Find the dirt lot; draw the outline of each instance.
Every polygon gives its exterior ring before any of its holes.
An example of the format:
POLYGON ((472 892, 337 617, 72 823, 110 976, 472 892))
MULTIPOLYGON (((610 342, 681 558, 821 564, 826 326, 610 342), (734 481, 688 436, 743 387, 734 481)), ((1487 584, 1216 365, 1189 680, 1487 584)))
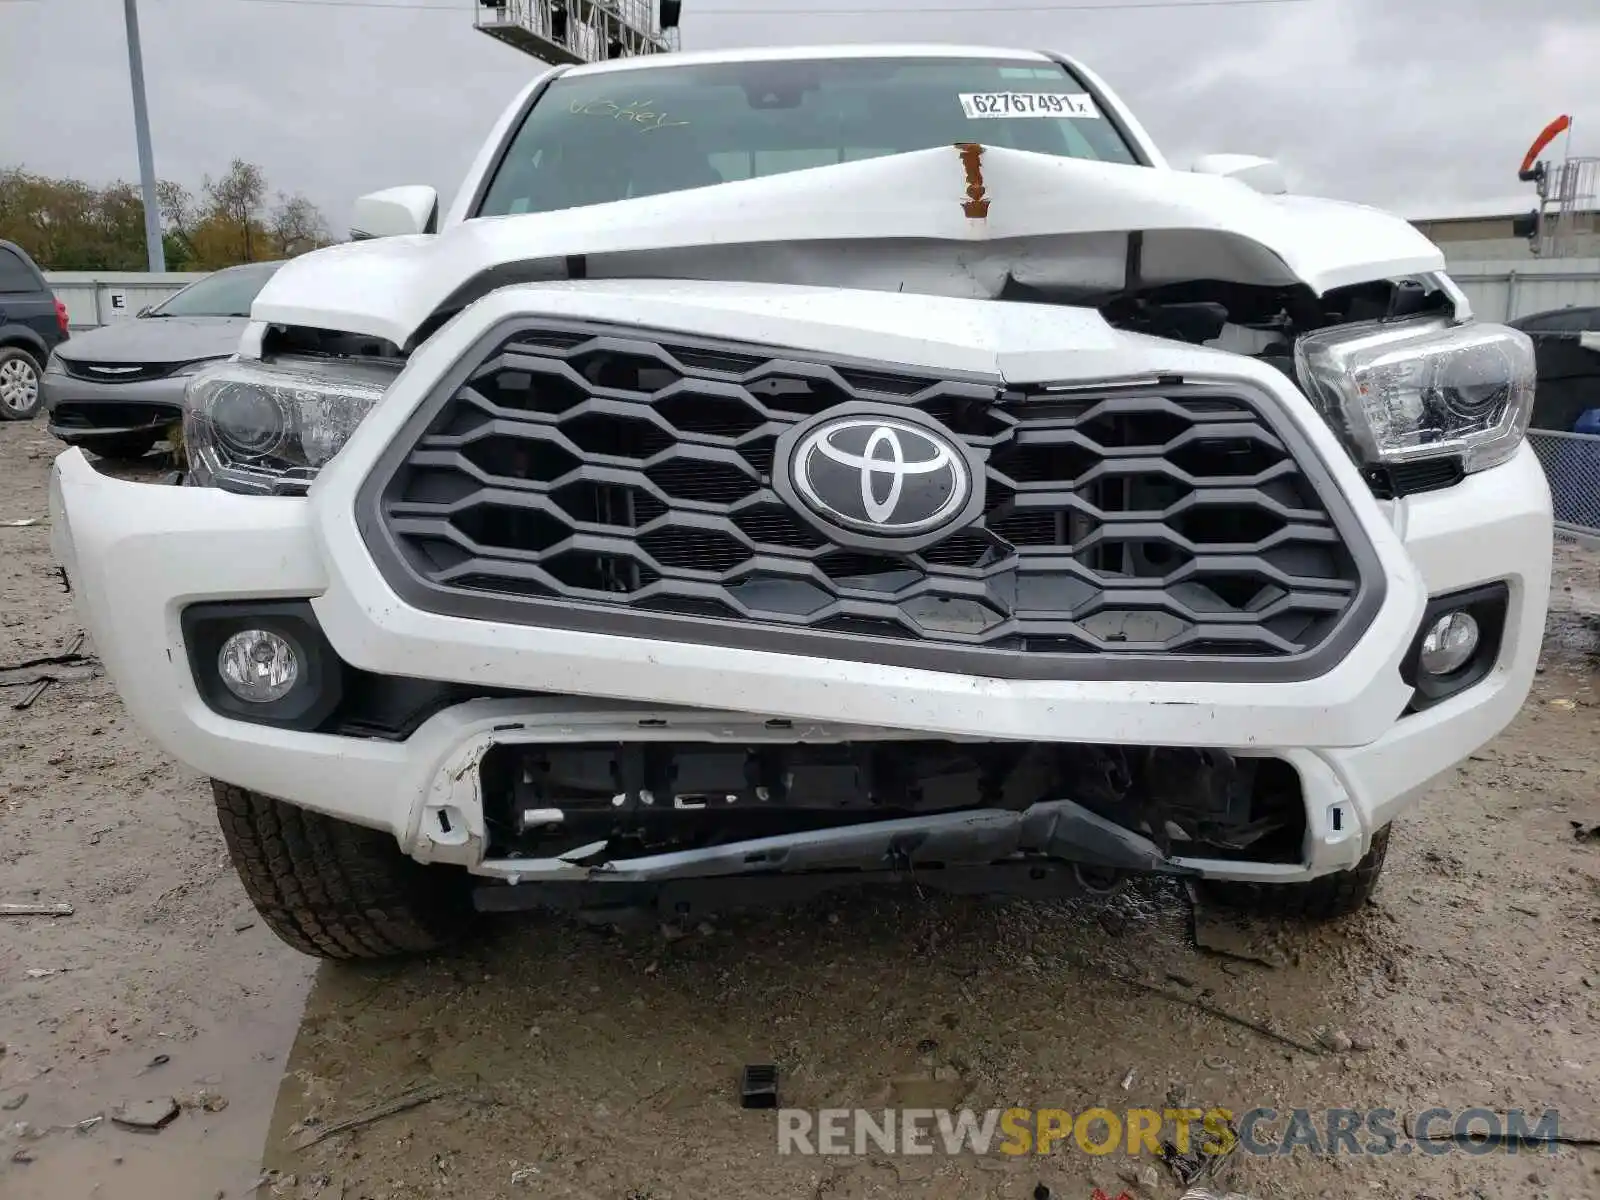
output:
MULTIPOLYGON (((205 782, 169 761, 129 723, 104 677, 58 681, 21 712, 22 687, 0 689, 0 902, 70 902, 72 917, 0 918, 0 1194, 11 1200, 183 1200, 254 1195, 352 1200, 539 1195, 666 1200, 679 1197, 1045 1196, 1177 1197, 1183 1190, 1163 1167, 1069 1150, 1042 1157, 779 1157, 773 1113, 741 1111, 734 1086, 742 1063, 777 1062, 787 1106, 1036 1107, 1294 1107, 1560 1109, 1562 1132, 1600 1136, 1600 1072, 1593 1052, 1600 1001, 1600 842, 1579 841, 1572 824, 1600 825, 1600 554, 1563 546, 1544 672, 1516 726, 1446 780, 1400 825, 1376 905, 1338 929, 1243 932, 1273 966, 1198 951, 1182 894, 1158 883, 1103 901, 995 904, 912 896, 869 897, 683 931, 612 933, 534 920, 498 921, 477 946, 426 964, 320 968, 284 948, 254 918, 226 860, 205 782), (421 1105, 301 1149, 310 1136, 421 1084, 442 1089, 421 1105), (158 1134, 130 1132, 109 1120, 117 1104, 172 1097, 184 1111, 158 1134), (1196 997, 1308 1044, 1302 1050, 1194 1007, 1196 997)), ((1456 1153, 1350 1157, 1235 1155, 1231 1187, 1252 1197, 1576 1197, 1600 1194, 1600 1150, 1565 1149, 1554 1156, 1456 1153)), ((0 426, 0 666, 57 653, 77 629, 49 557, 47 524, 3 525, 46 515, 45 477, 56 448, 39 426, 0 426)))

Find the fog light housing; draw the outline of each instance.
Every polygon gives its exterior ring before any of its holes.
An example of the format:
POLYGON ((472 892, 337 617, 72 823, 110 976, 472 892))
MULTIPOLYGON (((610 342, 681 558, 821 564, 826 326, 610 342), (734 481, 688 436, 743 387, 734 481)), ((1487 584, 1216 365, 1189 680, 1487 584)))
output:
POLYGON ((1420 648, 1418 666, 1422 672, 1432 676, 1447 676, 1470 662, 1480 642, 1479 626, 1471 613, 1463 610, 1453 610, 1442 615, 1428 627, 1420 648))
POLYGON ((1509 606, 1510 589, 1506 583, 1500 582, 1431 598, 1400 670, 1402 679, 1415 690, 1405 712, 1416 713, 1471 688, 1489 675, 1499 658, 1509 606))
POLYGON ((250 629, 231 634, 223 644, 218 656, 218 671, 224 685, 235 697, 250 704, 270 704, 281 700, 292 691, 301 673, 299 657, 292 643, 270 630, 250 629))
POLYGON ((239 720, 297 730, 315 730, 339 707, 345 691, 345 668, 319 628, 308 600, 253 601, 193 604, 182 611, 181 622, 191 676, 204 703, 215 712, 239 720))

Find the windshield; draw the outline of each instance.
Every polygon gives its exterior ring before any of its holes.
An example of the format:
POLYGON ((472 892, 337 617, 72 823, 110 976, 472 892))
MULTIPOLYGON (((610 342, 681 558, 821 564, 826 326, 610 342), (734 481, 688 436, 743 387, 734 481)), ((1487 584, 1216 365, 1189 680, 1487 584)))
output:
POLYGON ((859 59, 750 62, 636 69, 558 77, 527 114, 488 188, 476 216, 496 216, 584 206, 967 142, 1112 163, 1135 164, 1137 159, 1119 130, 1099 108, 1082 83, 1059 64, 1016 60, 863 58, 859 59))
POLYGON ((282 264, 278 262, 269 262, 224 269, 192 284, 152 309, 146 317, 189 317, 202 316, 225 317, 247 317, 256 295, 282 264))

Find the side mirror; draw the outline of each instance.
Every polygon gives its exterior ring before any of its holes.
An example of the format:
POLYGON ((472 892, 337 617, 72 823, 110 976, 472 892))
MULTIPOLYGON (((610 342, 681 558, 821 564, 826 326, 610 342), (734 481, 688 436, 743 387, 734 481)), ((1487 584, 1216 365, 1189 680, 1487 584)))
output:
POLYGON ((437 191, 430 186, 415 185, 392 188, 362 196, 355 201, 350 232, 352 240, 421 234, 437 233, 439 215, 439 201, 437 191))
POLYGON ((1279 195, 1288 193, 1287 179, 1281 165, 1274 160, 1251 155, 1235 154, 1209 154, 1198 159, 1192 169, 1194 173, 1218 176, 1236 180, 1263 194, 1279 195))

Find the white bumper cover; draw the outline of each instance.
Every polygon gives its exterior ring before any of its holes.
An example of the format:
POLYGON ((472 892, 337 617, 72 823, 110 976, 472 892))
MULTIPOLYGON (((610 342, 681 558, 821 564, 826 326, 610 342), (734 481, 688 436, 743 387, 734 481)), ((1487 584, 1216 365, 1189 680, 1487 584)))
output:
POLYGON ((83 619, 133 718, 173 755, 200 772, 394 834, 407 853, 487 870, 475 764, 493 741, 769 739, 768 718, 789 718, 793 741, 922 736, 1211 747, 1284 758, 1301 773, 1309 827, 1300 865, 1210 863, 1204 873, 1223 878, 1298 879, 1349 866, 1418 791, 1514 718, 1531 684, 1542 635, 1550 577, 1551 521, 1548 488, 1531 449, 1450 489, 1378 505, 1307 402, 1271 370, 1243 359, 1113 333, 1092 314, 985 303, 983 323, 964 302, 832 292, 825 329, 811 311, 726 289, 717 306, 671 296, 670 290, 571 286, 503 290, 478 303, 428 342, 307 498, 264 498, 118 481, 97 473, 78 450, 59 457, 50 486, 55 545, 83 619), (1388 580, 1387 595, 1367 631, 1338 665, 1314 680, 1281 683, 1013 681, 746 650, 489 623, 422 612, 401 602, 379 573, 355 527, 353 498, 367 472, 417 403, 481 333, 500 318, 528 311, 558 312, 857 353, 960 369, 1007 359, 1054 380, 1168 371, 1244 375, 1277 394, 1350 498, 1388 580), (196 601, 308 597, 332 648, 350 665, 375 672, 593 699, 582 701, 476 701, 441 712, 403 743, 292 732, 241 722, 212 712, 196 690, 183 643, 179 613, 196 601), (1398 671, 1429 597, 1500 580, 1510 587, 1508 625, 1495 671, 1465 693, 1400 721, 1410 694, 1398 671), (937 344, 938 317, 962 318, 937 344))

